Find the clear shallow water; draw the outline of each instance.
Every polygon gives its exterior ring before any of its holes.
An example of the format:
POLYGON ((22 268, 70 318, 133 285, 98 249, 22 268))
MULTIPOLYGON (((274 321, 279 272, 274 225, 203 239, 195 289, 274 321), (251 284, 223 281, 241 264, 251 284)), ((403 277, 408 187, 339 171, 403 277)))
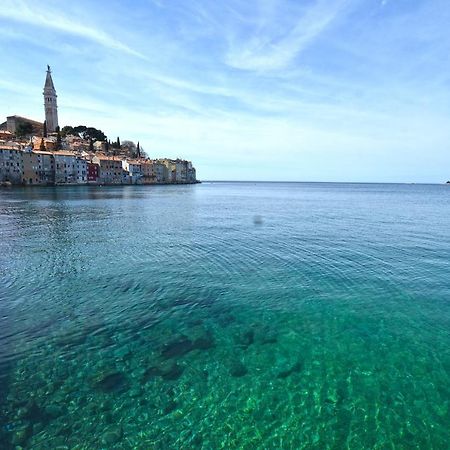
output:
POLYGON ((374 448, 448 448, 450 426, 450 188, 445 186, 322 184, 206 183, 194 186, 128 187, 93 188, 72 187, 1 190, 0 195, 0 448, 73 449, 128 448, 274 448, 351 449, 374 448))

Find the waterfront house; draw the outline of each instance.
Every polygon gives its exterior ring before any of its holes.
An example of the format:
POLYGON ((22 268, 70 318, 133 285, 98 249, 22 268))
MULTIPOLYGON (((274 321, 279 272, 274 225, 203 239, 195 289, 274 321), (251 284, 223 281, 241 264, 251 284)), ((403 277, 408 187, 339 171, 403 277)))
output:
POLYGON ((128 172, 130 179, 131 184, 141 184, 143 180, 142 179, 143 176, 142 171, 142 162, 139 160, 131 160, 126 159, 122 160, 122 166, 124 170, 124 171, 128 172))
POLYGON ((178 183, 186 183, 187 179, 187 162, 182 160, 177 159, 175 163, 176 171, 176 180, 174 180, 178 183))
POLYGON ((54 152, 55 168, 55 184, 63 184, 67 183, 72 184, 78 182, 78 175, 77 171, 79 168, 77 162, 77 158, 73 152, 65 151, 54 152))
POLYGON ((182 160, 178 159, 174 161, 176 175, 174 180, 178 183, 196 183, 196 174, 191 161, 182 160))
POLYGON ((83 184, 87 183, 88 179, 88 175, 87 170, 88 161, 85 159, 80 157, 76 157, 76 182, 79 184, 83 184))
POLYGON ((86 160, 87 168, 87 179, 88 183, 97 183, 100 175, 100 168, 99 164, 93 162, 87 161, 86 160))
POLYGON ((176 181, 176 166, 173 160, 165 158, 166 159, 159 159, 155 161, 159 164, 163 165, 165 167, 164 174, 164 183, 171 183, 176 181))
POLYGON ((23 151, 18 149, 13 146, 2 145, 0 148, 0 182, 9 182, 13 184, 19 184, 22 182, 23 164, 23 151))
POLYGON ((23 184, 29 185, 40 184, 38 173, 38 158, 37 154, 32 151, 22 153, 23 159, 23 169, 22 180, 23 184))
POLYGON ((187 164, 187 182, 190 183, 195 183, 196 181, 196 170, 193 166, 191 161, 188 161, 187 164))
POLYGON ((153 171, 156 178, 156 182, 159 183, 168 183, 169 181, 169 170, 167 166, 162 162, 159 160, 154 160, 153 163, 153 171))
POLYGON ((29 151, 27 152, 22 152, 23 162, 23 174, 22 183, 29 185, 52 185, 55 181, 55 173, 53 153, 44 151, 29 151))
POLYGON ((141 163, 142 183, 145 184, 153 184, 157 182, 156 174, 154 168, 155 168, 154 163, 150 160, 142 160, 141 163))
POLYGON ((129 184, 129 173, 123 169, 122 160, 121 158, 117 157, 100 154, 101 155, 95 155, 92 159, 93 163, 99 164, 100 168, 98 181, 99 183, 112 184, 129 184))

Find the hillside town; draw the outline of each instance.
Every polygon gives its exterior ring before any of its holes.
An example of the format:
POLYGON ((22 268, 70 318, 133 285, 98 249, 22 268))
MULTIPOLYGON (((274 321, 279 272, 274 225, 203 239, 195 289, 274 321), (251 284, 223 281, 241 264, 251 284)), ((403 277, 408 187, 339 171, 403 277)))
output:
POLYGON ((60 129, 58 122, 57 97, 49 65, 47 71, 44 89, 45 120, 43 123, 16 115, 7 117, 7 121, 0 125, 0 185, 52 185, 83 184, 106 185, 139 184, 188 184, 197 183, 195 169, 190 161, 164 158, 152 159, 147 156, 139 144, 131 141, 121 141, 118 137, 113 143, 99 130, 92 127, 80 126, 66 126, 60 129))

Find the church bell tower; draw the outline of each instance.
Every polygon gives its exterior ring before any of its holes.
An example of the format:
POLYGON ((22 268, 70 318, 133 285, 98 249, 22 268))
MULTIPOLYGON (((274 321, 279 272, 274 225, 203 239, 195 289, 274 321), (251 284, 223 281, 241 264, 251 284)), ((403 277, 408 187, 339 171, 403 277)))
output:
POLYGON ((51 74, 50 66, 48 64, 46 77, 43 94, 44 95, 45 115, 46 125, 48 133, 55 132, 58 126, 57 99, 56 91, 53 82, 51 74))

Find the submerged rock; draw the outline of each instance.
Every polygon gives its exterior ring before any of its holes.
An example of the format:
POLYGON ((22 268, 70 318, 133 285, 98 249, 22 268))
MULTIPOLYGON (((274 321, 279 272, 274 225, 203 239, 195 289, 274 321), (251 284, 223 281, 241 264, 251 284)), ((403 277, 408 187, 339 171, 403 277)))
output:
POLYGON ((108 430, 104 432, 101 439, 101 444, 109 446, 115 444, 122 439, 123 433, 122 427, 120 426, 111 426, 108 430))
POLYGON ((244 333, 244 334, 242 337, 242 344, 247 347, 254 343, 255 332, 251 329, 244 333))
POLYGON ((36 422, 38 423, 34 423, 32 429, 32 433, 33 435, 37 434, 43 430, 44 426, 44 424, 40 422, 36 422))
POLYGON ((248 370, 244 364, 240 361, 234 361, 231 366, 230 369, 230 374, 234 377, 241 377, 247 374, 248 370))
POLYGON ((142 384, 144 384, 155 378, 160 377, 166 381, 173 381, 178 379, 183 374, 185 367, 174 363, 169 365, 164 363, 159 366, 153 366, 149 368, 145 371, 141 381, 142 384))
POLYGON ((14 432, 11 443, 16 446, 24 446, 30 437, 32 433, 32 429, 30 425, 26 424, 14 432))
POLYGON ((65 412, 64 408, 58 405, 52 404, 50 404, 45 407, 44 411, 48 418, 50 419, 54 419, 59 417, 63 415, 65 412))
POLYGON ((203 323, 203 319, 195 319, 189 322, 191 326, 201 326, 203 323))
POLYGON ((162 373, 162 378, 167 381, 172 381, 176 380, 181 377, 184 371, 184 367, 179 365, 175 363, 166 371, 162 373))
POLYGON ((187 338, 183 338, 183 339, 171 342, 172 343, 165 344, 161 352, 161 356, 167 359, 175 357, 179 357, 183 356, 191 351, 195 349, 193 342, 187 338))
POLYGON ((110 392, 117 392, 125 390, 127 387, 127 380, 124 374, 120 372, 113 372, 105 375, 101 375, 96 379, 94 384, 95 388, 101 391, 109 393, 110 392))
POLYGON ((236 318, 231 314, 221 314, 223 315, 219 316, 217 320, 219 324, 223 327, 225 327, 236 321, 236 318))
POLYGON ((33 399, 24 406, 18 409, 16 415, 16 419, 22 420, 25 419, 30 421, 33 423, 42 422, 46 422, 48 419, 46 412, 40 407, 38 405, 33 399))
POLYGON ((206 350, 211 348, 215 345, 214 340, 212 334, 209 333, 194 340, 189 339, 185 337, 179 340, 168 343, 164 345, 161 351, 161 355, 164 359, 168 359, 172 358, 181 357, 187 354, 192 351, 197 350, 206 350))
POLYGON ((291 375, 295 373, 297 373, 301 371, 303 367, 303 365, 301 361, 297 361, 293 366, 286 370, 285 371, 281 371, 277 376, 277 378, 282 379, 286 378, 291 375))
POLYGON ((162 370, 158 367, 156 367, 152 366, 145 371, 141 380, 141 383, 146 383, 152 379, 153 379, 159 376, 162 376, 162 370))
POLYGON ((261 333, 260 340, 262 344, 273 344, 277 343, 278 339, 276 333, 273 331, 265 331, 261 333))
POLYGON ((175 401, 171 400, 170 400, 165 407, 163 411, 164 414, 168 414, 176 409, 178 405, 177 404, 175 401))
POLYGON ((215 345, 214 339, 213 339, 212 335, 208 334, 204 336, 196 339, 193 343, 194 348, 200 350, 207 350, 214 347, 215 345))
POLYGON ((21 420, 19 419, 26 418, 28 414, 28 408, 24 407, 19 407, 21 408, 18 408, 15 415, 16 419, 21 420))
POLYGON ((251 329, 239 335, 236 339, 237 344, 241 347, 245 349, 246 349, 251 345, 254 343, 255 337, 255 333, 253 329, 251 329))

